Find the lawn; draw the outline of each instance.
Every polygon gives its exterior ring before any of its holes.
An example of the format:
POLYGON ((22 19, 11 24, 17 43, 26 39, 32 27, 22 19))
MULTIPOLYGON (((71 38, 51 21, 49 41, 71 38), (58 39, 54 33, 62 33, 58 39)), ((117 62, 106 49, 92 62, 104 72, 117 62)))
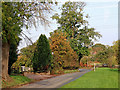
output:
POLYGON ((13 87, 13 86, 25 84, 33 81, 33 80, 30 79, 24 76, 19 76, 21 75, 12 76, 11 74, 10 78, 11 76, 13 80, 10 82, 3 82, 2 84, 2 88, 6 88, 13 87))
POLYGON ((85 74, 81 77, 77 79, 76 80, 69 83, 61 87, 62 88, 118 88, 118 69, 103 68, 98 68, 95 72, 93 71, 89 72, 85 74))

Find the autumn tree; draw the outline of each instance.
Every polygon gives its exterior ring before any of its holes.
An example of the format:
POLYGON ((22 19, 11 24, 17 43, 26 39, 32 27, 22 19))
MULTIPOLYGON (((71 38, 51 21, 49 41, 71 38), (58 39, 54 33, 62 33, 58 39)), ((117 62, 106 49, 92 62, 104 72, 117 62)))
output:
POLYGON ((119 64, 120 64, 119 55, 120 57, 120 51, 119 53, 120 49, 119 51, 120 47, 120 40, 115 41, 113 42, 113 46, 112 47, 114 51, 114 55, 116 58, 119 64))
POLYGON ((85 64, 89 63, 87 62, 90 61, 90 57, 88 56, 84 56, 81 58, 81 62, 85 64))
POLYGON ((33 43, 33 44, 28 46, 21 49, 18 57, 16 62, 13 63, 12 68, 16 68, 14 69, 19 70, 17 69, 22 67, 21 66, 29 67, 32 68, 33 67, 32 63, 32 59, 34 54, 35 47, 36 49, 37 42, 33 43))
POLYGON ((78 62, 78 55, 76 53, 71 47, 69 42, 66 38, 66 34, 59 31, 53 31, 55 32, 51 33, 51 37, 49 38, 50 40, 50 46, 52 51, 53 57, 53 68, 55 68, 59 70, 64 68, 65 67, 78 67, 79 63, 78 62))
POLYGON ((91 47, 89 47, 89 51, 90 52, 89 55, 86 56, 86 55, 81 58, 81 61, 82 63, 87 63, 89 60, 90 62, 99 61, 102 62, 105 61, 105 57, 103 53, 103 57, 100 56, 102 54, 99 54, 105 51, 108 48, 105 45, 98 43, 97 44, 93 45, 91 47), (104 60, 101 60, 104 59, 104 60), (104 57, 104 58, 103 58, 104 57))
POLYGON ((81 60, 83 63, 89 61, 97 61, 103 64, 107 64, 110 68, 111 67, 118 64, 118 57, 117 59, 118 51, 118 46, 117 41, 113 43, 115 44, 113 46, 105 45, 98 43, 94 45, 91 47, 90 48, 90 54, 88 56, 84 56, 81 60))
POLYGON ((34 53, 32 61, 33 65, 34 72, 41 71, 39 72, 43 72, 47 71, 50 65, 51 61, 51 52, 49 42, 46 36, 41 34, 37 42, 37 45, 35 50, 34 53))
MULTIPOLYGON (((25 55, 23 56, 19 56, 17 57, 17 61, 13 63, 11 69, 12 67, 12 72, 15 73, 20 73, 21 71, 21 66, 26 66, 28 61, 28 59, 25 55)), ((30 61, 29 60, 29 62, 30 62, 30 61)))
POLYGON ((99 50, 94 56, 94 59, 97 61, 101 62, 102 64, 106 64, 110 67, 111 67, 117 64, 117 60, 114 54, 114 51, 112 47, 107 45, 106 47, 104 44, 104 49, 99 50))
POLYGON ((39 22, 41 21, 42 24, 50 22, 47 19, 46 14, 51 10, 50 6, 52 5, 48 2, 37 2, 33 1, 35 2, 2 2, 2 79, 7 80, 9 80, 8 70, 9 54, 10 47, 11 43, 17 44, 16 43, 18 40, 20 35, 26 36, 28 40, 29 39, 30 41, 29 37, 27 37, 22 31, 24 30, 20 29, 24 27, 28 28, 33 25, 36 26, 37 22, 36 24, 37 20, 39 22))
POLYGON ((59 30, 63 32, 66 32, 67 34, 67 38, 70 42, 71 47, 76 51, 79 56, 79 62, 80 60, 81 59, 83 55, 87 55, 89 54, 88 49, 89 46, 93 44, 94 40, 98 40, 96 39, 101 37, 101 36, 97 31, 96 33, 94 28, 88 28, 88 21, 85 20, 85 18, 88 18, 88 15, 84 16, 84 12, 83 11, 85 5, 87 5, 83 2, 72 2, 68 1, 70 2, 65 2, 60 9, 62 10, 62 12, 59 16, 58 13, 57 13, 51 17, 53 18, 51 19, 55 19, 60 26, 57 30, 59 30))

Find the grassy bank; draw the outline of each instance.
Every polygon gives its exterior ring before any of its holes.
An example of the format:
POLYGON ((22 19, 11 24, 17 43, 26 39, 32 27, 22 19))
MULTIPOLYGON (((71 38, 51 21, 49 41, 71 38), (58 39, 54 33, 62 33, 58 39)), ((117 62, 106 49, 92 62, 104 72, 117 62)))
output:
POLYGON ((103 68, 98 68, 95 72, 93 71, 87 73, 81 77, 72 82, 69 83, 63 86, 62 88, 118 88, 118 69, 103 68))
POLYGON ((28 83, 34 81, 24 76, 18 76, 20 75, 12 76, 13 75, 9 76, 13 79, 9 82, 4 82, 3 80, 2 84, 2 88, 10 88, 11 87, 20 85, 28 83))

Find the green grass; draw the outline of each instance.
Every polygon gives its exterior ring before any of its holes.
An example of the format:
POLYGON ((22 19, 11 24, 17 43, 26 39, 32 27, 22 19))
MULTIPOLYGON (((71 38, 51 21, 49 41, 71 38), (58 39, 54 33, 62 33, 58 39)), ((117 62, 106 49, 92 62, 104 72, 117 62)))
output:
POLYGON ((80 70, 76 69, 74 70, 64 70, 64 73, 69 73, 78 72, 80 70))
POLYGON ((76 80, 69 83, 61 87, 62 88, 118 88, 118 69, 103 68, 98 68, 95 72, 93 71, 89 72, 85 74, 81 77, 77 79, 76 80))
POLYGON ((20 75, 12 76, 11 74, 10 78, 11 76, 13 80, 9 82, 3 82, 2 87, 3 88, 7 88, 19 85, 20 85, 24 84, 34 81, 24 76, 18 76, 20 75))

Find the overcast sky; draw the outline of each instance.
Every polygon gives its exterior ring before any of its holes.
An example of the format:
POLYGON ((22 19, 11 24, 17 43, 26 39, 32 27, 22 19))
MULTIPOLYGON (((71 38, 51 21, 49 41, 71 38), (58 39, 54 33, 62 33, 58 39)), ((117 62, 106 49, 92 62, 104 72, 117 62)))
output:
MULTIPOLYGON (((100 32, 101 36, 102 34, 102 38, 97 42, 94 43, 101 43, 106 45, 110 45, 111 46, 113 42, 114 41, 118 40, 118 0, 108 0, 110 1, 106 0, 98 1, 96 3, 96 0, 92 0, 88 2, 88 0, 84 0, 84 1, 85 3, 86 1, 86 5, 84 9, 85 14, 87 14, 91 17, 88 19, 89 25, 90 23, 90 27, 94 27, 96 32, 97 31, 100 32)), ((38 39, 41 34, 45 34, 48 38, 50 36, 49 33, 50 32, 55 31, 53 30, 57 29, 58 24, 56 24, 56 21, 51 19, 49 19, 51 22, 50 27, 46 26, 46 27, 41 25, 37 27, 37 32, 34 27, 30 28, 32 29, 28 32, 32 34, 28 34, 25 29, 24 31, 32 40, 34 42, 38 39)), ((60 13, 60 10, 57 8, 60 7, 64 2, 61 0, 56 0, 59 2, 58 6, 54 6, 55 12, 60 13)), ((25 40, 22 40, 19 45, 18 49, 20 49, 24 47, 26 47, 26 45, 25 40)), ((49 16, 51 17, 54 13, 51 13, 49 16)), ((83 1, 83 0, 80 0, 82 1, 83 1)))

